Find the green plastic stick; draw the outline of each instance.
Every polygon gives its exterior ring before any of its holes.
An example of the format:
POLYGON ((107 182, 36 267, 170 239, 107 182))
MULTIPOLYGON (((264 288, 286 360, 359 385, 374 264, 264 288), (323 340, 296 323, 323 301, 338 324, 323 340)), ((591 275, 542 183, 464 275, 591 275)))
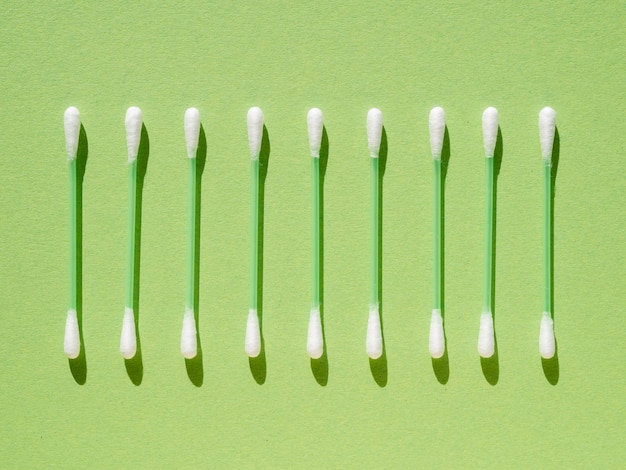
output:
POLYGON ((137 161, 136 159, 128 164, 128 207, 127 230, 126 272, 126 277, 125 306, 128 308, 133 308, 134 296, 134 275, 135 253, 136 210, 137 192, 137 161))
POLYGON ((492 291, 493 269, 493 241, 494 183, 494 158, 485 158, 485 224, 484 269, 484 285, 483 308, 483 312, 492 312, 492 291))
POLYGON ((442 257, 441 235, 442 231, 442 188, 441 159, 433 159, 434 173, 434 179, 433 183, 434 191, 434 225, 433 229, 434 235, 434 246, 433 277, 434 283, 433 290, 433 309, 441 309, 442 299, 441 289, 442 257))
POLYGON ((544 189, 543 216, 543 223, 544 227, 543 234, 543 266, 544 268, 543 311, 551 314, 552 304, 551 274, 552 270, 552 248, 551 244, 552 230, 551 224, 552 216, 551 198, 552 188, 551 170, 552 166, 550 161, 544 161, 543 170, 544 189))
POLYGON ((196 190, 197 162, 196 158, 188 158, 188 222, 187 251, 187 282, 185 308, 192 311, 194 307, 195 291, 195 265, 196 257, 195 248, 196 218, 196 190))
POLYGON ((312 164, 312 238, 312 308, 319 308, 321 304, 320 276, 321 274, 321 246, 320 207, 320 165, 319 158, 311 158, 312 164))
POLYGON ((370 305, 374 306, 379 303, 379 216, 380 212, 379 201, 379 158, 370 158, 371 172, 370 189, 371 199, 370 228, 370 305))
POLYGON ((251 160, 251 204, 250 235, 250 278, 249 305, 250 309, 257 310, 258 306, 258 233, 259 211, 259 195, 260 163, 258 158, 251 160))
POLYGON ((77 247, 77 158, 69 159, 68 165, 69 169, 69 309, 73 310, 77 310, 77 285, 78 281, 77 274, 78 270, 77 247))

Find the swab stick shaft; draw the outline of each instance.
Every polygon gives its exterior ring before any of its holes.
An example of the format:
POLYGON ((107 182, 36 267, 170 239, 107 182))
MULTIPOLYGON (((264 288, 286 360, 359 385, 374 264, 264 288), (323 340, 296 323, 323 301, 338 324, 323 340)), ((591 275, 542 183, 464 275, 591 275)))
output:
POLYGON ((485 228, 484 283, 483 312, 492 312, 492 293, 493 271, 493 241, 494 197, 494 158, 485 158, 485 186, 486 190, 485 199, 485 228))
POLYGON ((75 158, 68 161, 69 173, 69 305, 69 309, 73 310, 77 310, 77 284, 78 280, 77 275, 78 268, 77 249, 77 162, 75 158))
POLYGON ((194 309, 195 289, 195 271, 196 249, 195 243, 196 223, 196 188, 197 162, 196 158, 188 158, 188 219, 187 224, 188 228, 187 241, 187 272, 186 307, 188 309, 194 309))
POLYGON ((257 310, 258 306, 258 247, 259 199, 259 191, 260 163, 258 158, 251 160, 251 207, 250 230, 250 293, 250 309, 257 310))
POLYGON ((134 277, 135 255, 136 206, 137 198, 137 160, 134 160, 128 164, 128 205, 127 234, 126 281, 126 307, 133 308, 134 298, 134 277))
POLYGON ((544 270, 543 311, 550 313, 552 306, 552 293, 551 286, 552 264, 552 248, 551 244, 552 232, 552 208, 551 201, 552 187, 551 170, 552 168, 551 161, 544 161, 543 171, 544 187, 544 201, 543 222, 544 228, 543 239, 543 248, 544 270))
POLYGON ((441 243, 442 227, 442 186, 441 163, 440 159, 433 159, 434 171, 434 179, 433 183, 434 191, 434 247, 433 274, 434 283, 433 290, 433 309, 441 309, 442 298, 441 289, 441 271, 442 249, 441 243))
POLYGON ((379 199, 379 158, 371 158, 371 179, 370 183, 371 203, 370 226, 370 253, 371 257, 370 264, 370 305, 377 305, 379 301, 378 288, 379 290, 379 218, 380 214, 379 199))
POLYGON ((320 204, 320 171, 319 158, 311 158, 312 164, 312 241, 312 308, 319 308, 321 303, 320 277, 321 273, 321 247, 320 204))

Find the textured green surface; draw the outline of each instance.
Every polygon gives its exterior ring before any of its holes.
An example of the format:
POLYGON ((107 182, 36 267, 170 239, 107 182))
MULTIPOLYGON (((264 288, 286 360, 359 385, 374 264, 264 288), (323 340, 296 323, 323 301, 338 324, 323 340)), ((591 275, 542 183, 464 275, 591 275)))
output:
POLYGON ((298 8, 291 2, 207 3, 159 5, 155 2, 24 3, 4 1, 0 24, 0 146, 4 153, 0 174, 0 358, 0 467, 64 467, 392 467, 621 467, 626 459, 626 340, 626 225, 624 221, 626 158, 625 44, 626 8, 622 2, 503 2, 477 7, 475 1, 436 5, 431 2, 315 2, 298 8), (123 315, 127 195, 124 113, 130 105, 141 106, 151 148, 143 190, 139 324, 144 369, 140 386, 132 383, 118 349, 123 315), (76 383, 62 349, 67 295, 67 173, 62 114, 70 104, 79 107, 89 146, 83 188, 83 330, 87 369, 83 386, 76 383), (252 372, 243 348, 248 303, 250 164, 246 127, 247 108, 262 107, 271 147, 264 196, 263 323, 266 369, 252 372), (200 109, 208 153, 202 180, 199 309, 202 362, 186 363, 178 351, 185 296, 186 195, 187 185, 183 114, 190 105, 200 109), (365 350, 369 273, 369 157, 365 127, 367 109, 381 108, 389 145, 383 188, 383 257, 382 298, 387 367, 369 363, 365 350), (476 348, 481 302, 484 210, 481 112, 491 104, 499 109, 503 151, 497 187, 495 315, 499 367, 480 363, 476 348), (306 353, 311 267, 311 182, 305 113, 314 105, 322 109, 330 147, 324 183, 324 307, 327 365, 311 364, 306 353), (445 107, 451 154, 445 182, 445 306, 448 364, 432 364, 427 350, 432 294, 432 162, 428 141, 428 111, 437 104, 445 107), (545 104, 556 108, 560 150, 554 207, 554 313, 560 369, 542 367, 537 344, 542 307, 542 167, 537 124, 539 111, 545 104))

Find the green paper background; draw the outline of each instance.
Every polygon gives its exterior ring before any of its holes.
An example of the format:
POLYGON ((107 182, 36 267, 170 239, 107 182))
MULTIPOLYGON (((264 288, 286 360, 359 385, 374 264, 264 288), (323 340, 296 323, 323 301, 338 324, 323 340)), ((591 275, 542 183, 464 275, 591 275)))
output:
POLYGON ((625 76, 626 8, 623 2, 440 2, 315 2, 301 7, 289 2, 184 2, 159 5, 155 2, 8 2, 0 19, 0 146, 4 153, 0 174, 0 310, 0 400, 0 466, 7 468, 310 467, 621 467, 626 459, 625 222, 626 121, 625 76), (132 384, 118 350, 124 303, 127 184, 124 115, 130 105, 141 106, 151 147, 143 194, 140 313, 143 377, 139 386, 132 384), (89 144, 83 194, 83 325, 87 370, 85 384, 76 384, 62 348, 67 295, 67 177, 62 113, 70 104, 79 107, 89 144), (249 106, 263 108, 271 147, 265 191, 265 235, 263 291, 266 380, 258 385, 243 350, 248 295, 249 211, 249 161, 245 116, 249 106), (201 376, 188 374, 179 346, 184 303, 187 175, 182 117, 187 106, 199 107, 208 145, 202 188, 200 299, 201 376), (387 362, 387 382, 373 375, 365 350, 369 262, 369 167, 364 116, 373 105, 382 109, 388 141, 383 207, 383 309, 387 362), (496 325, 499 353, 498 380, 484 375, 476 349, 482 290, 484 172, 480 114, 489 104, 499 108, 503 151, 497 198, 496 325), (306 113, 313 105, 323 109, 329 144, 324 203, 324 294, 328 368, 327 385, 319 385, 305 349, 310 302, 311 188, 306 113), (445 199, 445 302, 449 379, 435 373, 428 351, 432 282, 432 168, 428 138, 428 112, 435 104, 445 107, 451 148, 445 199), (541 306, 541 162, 537 126, 538 112, 545 104, 556 108, 561 150, 555 197, 554 293, 558 364, 542 365, 537 348, 541 306))

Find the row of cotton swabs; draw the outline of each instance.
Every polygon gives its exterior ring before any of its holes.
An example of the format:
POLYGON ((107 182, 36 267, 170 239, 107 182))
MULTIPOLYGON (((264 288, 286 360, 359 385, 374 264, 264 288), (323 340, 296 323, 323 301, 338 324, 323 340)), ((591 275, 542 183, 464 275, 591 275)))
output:
MULTIPOLYGON (((368 112, 366 125, 371 164, 371 241, 370 302, 366 338, 366 352, 371 359, 379 359, 383 353, 383 340, 381 328, 379 291, 380 157, 383 124, 381 110, 374 108, 368 112)), ((490 106, 483 112, 482 123, 486 162, 485 181, 486 200, 485 213, 484 292, 478 339, 478 353, 488 359, 494 354, 495 346, 492 306, 494 210, 494 160, 498 131, 498 111, 490 106)), ((552 244, 552 155, 555 132, 555 111, 547 106, 539 114, 539 131, 544 173, 544 200, 543 263, 544 279, 543 312, 540 323, 539 354, 547 360, 555 355, 555 344, 552 313, 552 244)), ((323 131, 323 117, 320 109, 312 108, 307 115, 308 132, 312 163, 312 219, 313 235, 312 306, 310 312, 307 342, 307 352, 311 358, 318 359, 323 355, 325 347, 321 314, 321 296, 320 153, 323 131)), ((442 153, 445 130, 445 114, 441 106, 431 109, 429 119, 430 141, 434 167, 434 298, 429 337, 429 352, 436 359, 443 356, 446 348, 442 310, 442 153)), ((78 289, 77 191, 78 187, 77 155, 81 123, 79 111, 73 106, 66 110, 64 119, 70 181, 69 307, 66 322, 64 344, 65 353, 71 359, 79 356, 82 346, 77 313, 78 289)), ((259 247, 258 238, 260 163, 264 117, 260 108, 254 107, 248 111, 247 120, 252 172, 251 204, 250 301, 245 338, 245 353, 254 358, 261 353, 262 339, 258 311, 259 247)), ((126 299, 120 343, 120 351, 125 359, 133 359, 137 348, 137 331, 133 307, 135 298, 134 284, 135 236, 138 156, 142 125, 142 113, 138 107, 130 107, 125 118, 128 152, 129 176, 129 200, 126 299)), ((187 284, 181 340, 181 353, 187 360, 197 355, 197 321, 194 314, 196 246, 196 159, 200 129, 200 115, 198 109, 190 108, 185 112, 184 125, 189 166, 187 284)))

